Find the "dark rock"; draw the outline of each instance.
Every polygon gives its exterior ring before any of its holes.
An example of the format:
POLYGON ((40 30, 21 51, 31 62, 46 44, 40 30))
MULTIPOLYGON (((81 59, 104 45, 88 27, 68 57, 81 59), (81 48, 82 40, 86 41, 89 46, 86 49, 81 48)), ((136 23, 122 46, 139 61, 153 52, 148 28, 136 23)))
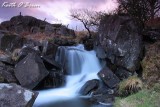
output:
POLYGON ((115 90, 116 91, 118 90, 116 88, 112 89, 106 85, 104 84, 106 83, 101 82, 98 88, 98 89, 95 90, 92 94, 93 96, 104 95, 114 95, 115 94, 115 90))
POLYGON ((73 36, 74 38, 75 34, 74 30, 68 29, 67 27, 63 26, 62 27, 61 25, 60 32, 59 31, 60 35, 67 36, 73 36))
POLYGON ((65 82, 65 77, 63 72, 56 70, 57 71, 52 70, 50 72, 49 70, 49 75, 45 78, 44 79, 40 84, 39 82, 39 86, 37 88, 41 89, 48 88, 57 88, 63 86, 64 86, 65 82))
POLYGON ((9 63, 12 64, 13 63, 12 58, 12 56, 0 50, 0 61, 3 62, 9 63))
POLYGON ((15 50, 13 53, 13 57, 17 57, 18 62, 19 61, 26 57, 28 54, 35 53, 38 55, 40 55, 40 52, 37 50, 33 48, 35 47, 31 47, 27 46, 29 47, 24 47, 18 51, 15 50), (16 56, 16 54, 17 54, 17 55, 16 56))
POLYGON ((113 88, 117 86, 120 81, 118 77, 107 67, 103 68, 98 74, 98 75, 102 80, 105 84, 111 88, 113 88))
POLYGON ((111 62, 117 66, 119 66, 126 69, 131 72, 135 72, 138 68, 139 69, 141 57, 142 49, 142 41, 141 37, 138 33, 137 28, 134 24, 130 17, 126 16, 115 15, 111 16, 107 16, 102 19, 100 25, 99 30, 99 34, 97 38, 97 41, 96 46, 100 46, 101 48, 105 50, 105 54, 102 56, 106 56, 105 58, 109 59, 111 62))
POLYGON ((95 47, 97 57, 101 59, 105 59, 106 57, 105 50, 100 46, 96 46, 96 49, 95 47))
POLYGON ((23 44, 24 39, 20 37, 19 36, 8 32, 9 33, 5 32, 7 33, 1 32, 0 33, 0 49, 4 51, 10 52, 14 50, 15 49, 20 48, 24 45, 23 44))
POLYGON ((23 59, 19 62, 17 64, 15 67, 15 73, 16 77, 22 86, 26 87, 27 88, 32 89, 43 79, 48 75, 48 72, 45 67, 42 60, 41 59, 36 53, 32 53, 30 54, 29 54, 23 59))
POLYGON ((3 83, 18 83, 18 82, 14 74, 14 68, 10 66, 6 66, 5 64, 1 63, 0 64, 0 77, 1 77, 3 81, 0 82, 3 83))
POLYGON ((34 92, 30 90, 23 88, 22 87, 15 84, 6 84, 2 83, 1 85, 0 83, 0 106, 3 107, 32 107, 35 100, 38 95, 38 93, 36 92, 34 92))
POLYGON ((83 44, 84 44, 86 50, 93 50, 94 42, 94 40, 93 39, 85 38, 87 39, 83 40, 83 44))
POLYGON ((58 47, 59 46, 53 43, 48 41, 44 41, 42 44, 42 54, 43 56, 47 56, 52 55, 53 57, 54 58, 55 58, 56 52, 58 47))
POLYGON ((62 38, 55 38, 54 41, 55 44, 59 46, 72 46, 78 43, 76 41, 72 39, 62 38))
POLYGON ((53 60, 55 59, 50 59, 46 57, 42 57, 44 64, 47 70, 57 69, 62 71, 62 68, 60 64, 59 64, 55 61, 53 60))
POLYGON ((99 87, 99 80, 93 79, 95 80, 90 80, 85 83, 80 90, 80 92, 79 93, 83 95, 86 95, 90 93, 99 87))
POLYGON ((143 37, 144 41, 149 42, 155 42, 159 40, 160 40, 160 28, 158 32, 158 30, 150 29, 146 29, 143 33, 143 37))
POLYGON ((30 32, 34 34, 38 33, 39 31, 40 33, 40 28, 35 26, 36 27, 32 27, 30 32))
POLYGON ((122 68, 117 68, 116 72, 115 70, 115 75, 121 80, 126 79, 131 76, 133 76, 131 75, 133 74, 128 71, 122 68))

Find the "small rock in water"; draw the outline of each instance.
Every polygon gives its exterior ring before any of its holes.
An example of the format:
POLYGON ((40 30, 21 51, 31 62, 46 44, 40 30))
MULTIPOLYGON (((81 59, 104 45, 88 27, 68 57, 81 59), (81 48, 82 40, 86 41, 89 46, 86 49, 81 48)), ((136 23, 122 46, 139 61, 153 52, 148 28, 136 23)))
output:
POLYGON ((90 80, 86 82, 83 86, 80 91, 80 94, 85 95, 89 94, 91 92, 99 87, 99 80, 95 79, 91 80, 90 80))

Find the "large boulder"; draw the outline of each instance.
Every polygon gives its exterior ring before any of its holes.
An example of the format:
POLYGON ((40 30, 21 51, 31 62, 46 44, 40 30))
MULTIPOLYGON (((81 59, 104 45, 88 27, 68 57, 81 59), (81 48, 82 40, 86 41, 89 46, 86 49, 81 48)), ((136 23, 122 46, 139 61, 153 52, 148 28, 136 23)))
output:
POLYGON ((96 40, 95 46, 101 49, 96 49, 97 51, 98 56, 99 56, 102 58, 106 58, 110 60, 112 64, 116 64, 115 65, 123 68, 128 70, 129 71, 133 72, 139 69, 140 63, 140 58, 142 50, 142 42, 141 37, 138 33, 137 29, 130 17, 124 15, 122 16, 118 15, 115 15, 111 16, 105 16, 101 21, 99 29, 99 34, 96 40), (101 54, 103 53, 104 55, 101 54), (101 51, 98 51, 99 50, 101 51))
POLYGON ((38 93, 21 87, 21 86, 14 84, 7 84, 1 83, 0 86, 0 106, 3 107, 32 107, 35 100, 38 95, 38 93))
POLYGON ((17 64, 15 67, 15 74, 18 80, 22 86, 27 88, 32 89, 36 86, 38 85, 38 83, 48 75, 48 72, 45 67, 43 62, 39 56, 35 53, 29 53, 26 57, 19 62, 17 64))

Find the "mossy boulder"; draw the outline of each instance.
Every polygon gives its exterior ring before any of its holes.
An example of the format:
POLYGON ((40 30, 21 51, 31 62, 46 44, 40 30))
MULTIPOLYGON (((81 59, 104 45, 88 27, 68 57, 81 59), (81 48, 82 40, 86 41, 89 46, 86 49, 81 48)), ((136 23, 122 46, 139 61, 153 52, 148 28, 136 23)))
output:
POLYGON ((153 86, 156 83, 160 83, 160 41, 158 42, 157 42, 151 45, 146 46, 146 54, 141 64, 142 64, 143 70, 143 78, 146 83, 146 84, 148 88, 153 86))

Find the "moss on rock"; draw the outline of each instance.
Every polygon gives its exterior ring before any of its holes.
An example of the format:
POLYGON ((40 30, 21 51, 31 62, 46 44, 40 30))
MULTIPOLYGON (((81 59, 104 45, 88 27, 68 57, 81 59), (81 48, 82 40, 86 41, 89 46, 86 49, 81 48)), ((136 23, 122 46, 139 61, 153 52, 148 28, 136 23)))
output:
POLYGON ((146 83, 146 85, 148 88, 153 87, 155 83, 160 83, 160 41, 158 42, 157 42, 151 45, 147 46, 146 47, 146 54, 141 64, 142 64, 143 72, 143 78, 146 83))

